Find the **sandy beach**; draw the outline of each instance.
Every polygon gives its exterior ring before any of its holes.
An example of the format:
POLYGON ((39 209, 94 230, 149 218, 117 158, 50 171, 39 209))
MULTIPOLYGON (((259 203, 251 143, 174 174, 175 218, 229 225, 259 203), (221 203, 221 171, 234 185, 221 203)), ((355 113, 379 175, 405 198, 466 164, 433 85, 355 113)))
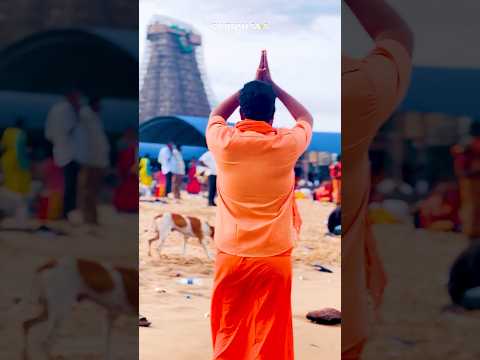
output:
MULTIPOLYGON (((213 261, 209 261, 202 249, 193 239, 188 244, 186 257, 181 256, 183 237, 174 233, 169 236, 160 257, 154 255, 151 259, 147 255, 147 240, 152 217, 163 212, 172 211, 187 215, 193 215, 207 220, 213 225, 215 210, 205 206, 207 200, 199 197, 187 197, 179 205, 170 200, 168 204, 141 202, 140 207, 140 241, 139 245, 140 261, 140 312, 153 322, 151 328, 140 328, 140 347, 139 354, 141 360, 155 360, 165 358, 167 353, 170 360, 207 360, 211 358, 211 346, 209 316, 210 296, 212 287, 213 261), (196 277, 202 282, 198 285, 179 285, 178 280, 185 277, 196 277)), ((308 311, 328 307, 341 308, 340 237, 325 236, 326 227, 324 223, 333 206, 329 204, 314 203, 308 200, 299 200, 299 206, 304 223, 300 240, 294 254, 293 310, 296 359, 305 360, 316 359, 335 360, 340 358, 341 326, 330 327, 317 325, 309 322, 304 316, 308 311), (316 271, 311 265, 317 262, 333 270, 333 274, 316 271)), ((213 243, 208 246, 214 251, 213 243)))
POLYGON ((389 285, 386 290, 384 305, 382 309, 382 322, 376 326, 371 340, 367 346, 364 359, 369 360, 379 359, 386 360, 391 359, 428 360, 453 359, 471 360, 480 358, 480 344, 478 340, 480 315, 480 311, 459 313, 442 312, 442 308, 451 302, 446 290, 449 268, 457 256, 467 245, 466 239, 460 235, 417 230, 401 225, 378 225, 375 229, 380 252, 384 260, 389 279, 389 285))
MULTIPOLYGON (((32 234, 21 232, 0 232, 0 269, 2 289, 0 293, 0 359, 17 360, 22 359, 23 339, 21 324, 29 315, 38 315, 42 310, 37 306, 29 306, 23 309, 16 304, 16 300, 28 298, 34 274, 36 268, 50 259, 66 256, 86 258, 136 268, 137 260, 136 240, 138 230, 137 215, 118 214, 110 207, 101 207, 100 212, 101 228, 98 236, 87 235, 83 226, 73 227, 63 222, 55 222, 49 225, 57 230, 68 232, 68 236, 59 236, 32 234)), ((53 345, 52 354, 54 359, 79 360, 104 360, 104 345, 105 313, 103 309, 87 301, 74 306, 71 313, 62 323, 53 345)), ((114 327, 112 338, 112 352, 116 360, 132 360, 138 357, 137 317, 126 316, 118 319, 114 327)), ((35 349, 35 342, 38 334, 47 328, 43 324, 32 328, 31 339, 31 349, 35 349)), ((34 350, 34 360, 42 360, 46 358, 34 350)), ((39 225, 32 222, 31 226, 39 225)), ((4 225, 9 225, 7 220, 4 225)))

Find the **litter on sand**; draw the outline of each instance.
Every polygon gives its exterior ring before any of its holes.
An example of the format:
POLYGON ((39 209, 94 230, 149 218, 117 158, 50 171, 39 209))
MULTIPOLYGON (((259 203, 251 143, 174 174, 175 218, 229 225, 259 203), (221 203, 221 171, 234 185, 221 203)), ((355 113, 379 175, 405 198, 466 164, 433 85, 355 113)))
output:
POLYGON ((318 264, 314 264, 313 266, 317 271, 329 273, 333 273, 333 271, 317 263, 318 264))
POLYGON ((336 325, 341 323, 341 312, 335 309, 331 308, 325 308, 323 309, 309 312, 306 316, 307 319, 315 323, 322 325, 336 325))
POLYGON ((190 277, 188 278, 183 278, 178 280, 179 285, 180 284, 187 285, 201 285, 202 283, 201 279, 197 278, 194 278, 190 277))

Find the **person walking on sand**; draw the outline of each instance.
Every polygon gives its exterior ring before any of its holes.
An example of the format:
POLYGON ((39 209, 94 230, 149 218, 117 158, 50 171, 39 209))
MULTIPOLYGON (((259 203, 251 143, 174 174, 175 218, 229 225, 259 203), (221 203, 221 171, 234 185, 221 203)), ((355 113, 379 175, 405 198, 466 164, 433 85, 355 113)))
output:
POLYGON ((158 158, 158 163, 160 164, 162 173, 166 176, 166 187, 164 196, 167 197, 170 192, 172 192, 173 170, 176 166, 175 161, 175 157, 173 156, 173 152, 175 145, 173 142, 169 142, 166 146, 162 147, 159 153, 158 158))
POLYGON ((383 0, 344 0, 375 43, 374 48, 364 59, 353 59, 342 55, 342 100, 342 158, 343 162, 342 213, 342 284, 347 284, 342 289, 342 360, 360 359, 369 331, 369 293, 372 298, 374 306, 378 309, 381 304, 386 281, 386 276, 380 259, 377 253, 375 241, 367 217, 367 212, 370 189, 370 169, 368 155, 369 147, 378 130, 394 111, 406 92, 410 78, 413 47, 413 37, 409 28, 392 7, 383 0))
POLYGON ((214 157, 217 167, 218 207, 214 239, 218 252, 216 258, 213 294, 211 304, 211 325, 214 359, 263 359, 290 360, 294 358, 291 301, 292 267, 291 252, 300 231, 301 221, 295 202, 294 191, 295 185, 294 168, 298 159, 305 151, 311 141, 313 120, 308 110, 294 98, 272 81, 266 55, 264 50, 255 80, 245 84, 242 89, 219 104, 212 112, 208 122, 206 134, 207 144, 214 157), (272 128, 277 96, 297 122, 292 129, 272 128), (241 120, 232 128, 226 122, 239 105, 241 120))
POLYGON ((99 226, 97 205, 98 201, 98 194, 103 184, 103 178, 109 165, 110 153, 110 145, 102 123, 101 114, 101 99, 97 97, 92 97, 86 105, 82 106, 79 113, 79 123, 75 135, 75 139, 78 143, 79 155, 78 160, 80 167, 78 193, 79 191, 78 206, 82 212, 84 223, 91 227, 99 226))
POLYGON ((77 208, 77 186, 79 170, 79 165, 77 160, 78 150, 75 145, 74 136, 75 131, 78 125, 79 112, 81 107, 81 94, 76 90, 71 90, 65 95, 65 99, 53 105, 48 114, 45 126, 45 138, 53 144, 53 153, 55 164, 63 170, 64 178, 64 188, 63 211, 64 218, 68 219, 70 213, 77 208))
POLYGON ((199 159, 200 165, 205 167, 209 169, 208 182, 208 206, 216 206, 215 199, 217 192, 217 173, 215 161, 211 152, 212 151, 206 151, 199 159))
POLYGON ((186 168, 181 151, 181 147, 179 145, 173 147, 172 153, 174 161, 174 166, 172 169, 172 188, 175 200, 181 200, 181 193, 183 181, 186 173, 186 168))

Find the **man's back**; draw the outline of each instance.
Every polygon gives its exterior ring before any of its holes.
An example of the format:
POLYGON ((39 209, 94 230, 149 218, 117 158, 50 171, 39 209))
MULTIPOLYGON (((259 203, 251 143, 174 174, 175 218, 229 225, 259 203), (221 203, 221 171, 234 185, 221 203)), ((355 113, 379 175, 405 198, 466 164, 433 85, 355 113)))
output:
POLYGON ((295 139, 290 130, 284 129, 277 129, 278 133, 262 134, 249 131, 242 133, 236 129, 229 146, 222 151, 215 154, 219 165, 219 172, 223 191, 233 197, 256 197, 261 204, 265 199, 278 197, 289 193, 294 185, 294 176, 293 169, 299 156, 295 139))
POLYGON ((293 97, 273 82, 269 72, 266 51, 262 51, 260 64, 254 81, 249 82, 213 109, 208 124, 206 134, 207 143, 217 165, 218 207, 214 239, 218 252, 216 259, 211 311, 211 322, 214 359, 293 359, 293 335, 291 301, 292 269, 291 251, 300 230, 301 222, 294 198, 294 166, 296 161, 309 145, 312 133, 313 119, 308 110, 293 97), (276 97, 283 103, 298 124, 292 129, 275 129, 271 126, 274 118, 276 97), (228 127, 225 120, 231 116, 238 106, 242 120, 233 127, 228 127))
POLYGON ((218 176, 219 208, 215 240, 219 249, 230 254, 246 256, 270 256, 278 254, 291 248, 296 238, 294 209, 294 167, 297 160, 305 150, 310 141, 312 129, 308 123, 300 122, 292 129, 275 129, 271 132, 261 133, 254 131, 242 131, 236 128, 228 127, 222 117, 212 117, 207 132, 207 142, 216 160, 218 176))

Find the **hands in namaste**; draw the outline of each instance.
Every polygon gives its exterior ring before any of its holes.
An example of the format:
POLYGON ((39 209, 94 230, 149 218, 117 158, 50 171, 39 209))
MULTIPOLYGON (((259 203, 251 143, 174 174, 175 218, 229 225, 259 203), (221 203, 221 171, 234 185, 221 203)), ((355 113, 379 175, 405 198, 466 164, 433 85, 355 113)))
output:
POLYGON ((255 80, 259 80, 264 81, 268 83, 273 84, 273 82, 270 73, 269 67, 268 65, 267 54, 266 50, 262 50, 260 62, 259 66, 256 72, 255 80))

